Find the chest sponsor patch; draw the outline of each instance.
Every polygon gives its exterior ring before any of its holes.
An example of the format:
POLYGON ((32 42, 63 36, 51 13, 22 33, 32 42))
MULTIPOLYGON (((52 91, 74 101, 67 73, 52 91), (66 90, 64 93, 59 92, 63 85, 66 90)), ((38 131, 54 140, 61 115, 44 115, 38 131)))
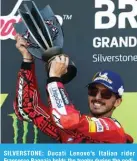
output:
POLYGON ((94 121, 90 119, 92 118, 87 116, 86 117, 88 122, 89 128, 89 132, 96 132, 96 125, 94 121))
POLYGON ((95 119, 94 117, 90 119, 93 120, 95 122, 96 128, 96 132, 103 132, 104 130, 104 128, 100 120, 96 118, 95 119))

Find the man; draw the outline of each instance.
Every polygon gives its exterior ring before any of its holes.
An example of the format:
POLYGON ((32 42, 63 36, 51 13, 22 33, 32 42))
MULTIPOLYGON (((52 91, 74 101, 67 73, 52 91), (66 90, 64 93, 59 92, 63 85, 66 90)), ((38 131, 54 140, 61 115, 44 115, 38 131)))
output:
POLYGON ((131 137, 124 132, 124 130, 117 120, 111 118, 114 109, 118 107, 122 101, 122 96, 124 89, 123 83, 119 75, 115 73, 108 71, 100 72, 96 74, 92 81, 88 86, 88 100, 91 113, 88 115, 81 115, 80 113, 71 102, 68 97, 68 95, 63 84, 61 80, 61 76, 67 72, 68 62, 69 64, 69 58, 63 55, 57 56, 52 60, 49 73, 49 77, 47 81, 47 86, 46 88, 48 96, 49 103, 49 107, 47 107, 41 103, 36 80, 35 74, 33 57, 27 50, 28 44, 18 33, 15 38, 17 42, 16 45, 17 48, 21 53, 23 57, 23 61, 20 70, 18 74, 18 80, 16 92, 16 98, 14 102, 14 108, 15 112, 19 119, 29 121, 36 125, 41 131, 62 143, 124 143, 128 142, 132 143, 133 141, 132 137, 131 137))

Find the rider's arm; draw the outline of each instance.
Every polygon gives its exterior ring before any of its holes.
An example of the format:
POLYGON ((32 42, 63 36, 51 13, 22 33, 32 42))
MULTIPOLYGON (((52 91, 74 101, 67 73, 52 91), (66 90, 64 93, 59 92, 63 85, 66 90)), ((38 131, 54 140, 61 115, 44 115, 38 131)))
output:
POLYGON ((49 108, 42 104, 40 99, 40 95, 38 89, 35 74, 34 65, 33 61, 32 63, 27 62, 23 62, 20 70, 18 73, 17 83, 16 90, 16 96, 14 102, 14 108, 15 112, 19 119, 32 122, 33 123, 44 133, 49 135, 57 140, 59 139, 58 129, 53 122, 49 113, 49 108))

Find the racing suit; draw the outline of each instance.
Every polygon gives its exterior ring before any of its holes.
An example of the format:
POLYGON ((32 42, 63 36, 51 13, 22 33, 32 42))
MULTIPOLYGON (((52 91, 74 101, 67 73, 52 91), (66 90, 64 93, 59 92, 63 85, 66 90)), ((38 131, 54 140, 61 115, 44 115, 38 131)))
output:
POLYGON ((61 78, 52 77, 47 80, 47 84, 46 88, 48 97, 48 101, 49 107, 43 105, 41 101, 35 74, 35 67, 34 63, 22 62, 21 68, 18 73, 18 77, 16 91, 16 96, 14 102, 14 109, 16 114, 20 120, 29 121, 36 125, 42 132, 51 137, 62 143, 127 143, 125 142, 133 143, 133 138, 126 134, 125 133, 122 127, 117 120, 110 118, 105 117, 99 118, 92 117, 87 115, 81 115, 80 113, 70 101, 63 84, 60 79, 61 78))

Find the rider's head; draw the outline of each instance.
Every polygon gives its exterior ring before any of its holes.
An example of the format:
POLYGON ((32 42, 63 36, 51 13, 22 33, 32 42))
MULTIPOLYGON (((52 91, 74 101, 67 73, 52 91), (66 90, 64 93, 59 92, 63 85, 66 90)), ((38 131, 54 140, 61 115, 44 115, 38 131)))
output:
POLYGON ((120 76, 116 73, 111 71, 106 70, 96 73, 92 80, 92 82, 88 84, 88 101, 91 113, 91 115, 96 117, 100 117, 104 116, 109 117, 111 116, 114 109, 118 106, 119 106, 122 100, 122 95, 124 91, 124 87, 123 82, 120 76))

